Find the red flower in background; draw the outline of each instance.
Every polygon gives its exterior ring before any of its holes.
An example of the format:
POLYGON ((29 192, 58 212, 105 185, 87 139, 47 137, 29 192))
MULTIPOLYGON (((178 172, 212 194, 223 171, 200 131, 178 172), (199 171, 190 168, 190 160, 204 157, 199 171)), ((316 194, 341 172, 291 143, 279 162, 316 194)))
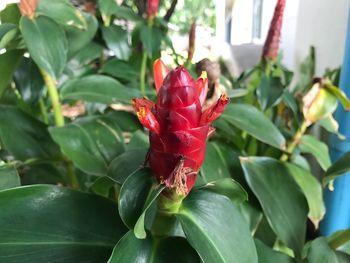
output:
POLYGON ((154 75, 157 94, 157 101, 154 103, 147 99, 133 99, 133 106, 142 125, 150 130, 150 143, 149 164, 158 181, 165 184, 169 188, 175 189, 177 194, 182 195, 186 195, 191 189, 195 182, 197 174, 204 160, 206 144, 206 139, 213 129, 210 125, 223 111, 229 100, 224 94, 216 103, 204 111, 202 109, 208 90, 206 72, 201 73, 203 74, 195 82, 184 67, 180 66, 169 72, 161 60, 157 60, 154 65, 154 75))
POLYGON ((159 0, 148 0, 147 3, 147 14, 149 18, 151 18, 155 17, 158 11, 159 4, 159 0))
POLYGON ((285 7, 286 3, 286 0, 278 0, 275 8, 273 18, 272 18, 270 26, 266 40, 264 44, 262 56, 264 58, 269 58, 273 60, 277 59, 278 55, 279 45, 281 33, 283 17, 285 7))

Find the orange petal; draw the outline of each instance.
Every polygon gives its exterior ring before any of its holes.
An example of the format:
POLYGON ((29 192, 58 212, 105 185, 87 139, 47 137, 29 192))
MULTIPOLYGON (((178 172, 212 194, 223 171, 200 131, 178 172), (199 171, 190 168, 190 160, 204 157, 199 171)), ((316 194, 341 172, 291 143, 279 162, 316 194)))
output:
POLYGON ((200 125, 203 125, 208 124, 212 122, 219 117, 224 110, 226 106, 229 102, 229 98, 224 94, 220 96, 220 97, 216 103, 202 113, 201 119, 200 121, 200 125))
POLYGON ((196 87, 197 89, 198 95, 201 105, 202 107, 204 103, 205 102, 208 90, 208 84, 207 73, 206 71, 202 71, 201 76, 197 79, 196 83, 196 87))
POLYGON ((156 91, 158 94, 160 87, 161 87, 166 76, 167 75, 169 70, 168 69, 165 65, 161 59, 157 59, 154 63, 154 79, 155 83, 156 91))

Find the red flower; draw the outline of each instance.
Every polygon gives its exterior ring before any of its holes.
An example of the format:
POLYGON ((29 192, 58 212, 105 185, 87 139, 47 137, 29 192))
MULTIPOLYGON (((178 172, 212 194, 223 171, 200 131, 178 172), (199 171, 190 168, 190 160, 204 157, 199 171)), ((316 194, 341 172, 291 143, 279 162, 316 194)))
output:
POLYGON ((286 0, 278 0, 270 26, 266 40, 264 44, 262 56, 264 58, 269 58, 273 60, 274 60, 278 57, 279 44, 281 33, 283 17, 285 7, 286 3, 286 0))
POLYGON ((147 3, 147 14, 149 18, 151 18, 155 17, 158 11, 159 4, 159 0, 148 0, 147 3))
POLYGON ((157 94, 157 99, 156 103, 146 99, 133 99, 133 106, 142 125, 150 130, 150 143, 149 164, 158 181, 165 184, 169 188, 175 189, 177 194, 186 195, 191 189, 195 183, 196 177, 205 156, 206 139, 213 129, 210 125, 223 111, 229 100, 224 94, 216 103, 204 111, 202 109, 207 93, 207 77, 205 71, 195 82, 191 77, 185 68, 180 66, 169 72, 161 60, 157 60, 154 65, 154 71, 157 94))

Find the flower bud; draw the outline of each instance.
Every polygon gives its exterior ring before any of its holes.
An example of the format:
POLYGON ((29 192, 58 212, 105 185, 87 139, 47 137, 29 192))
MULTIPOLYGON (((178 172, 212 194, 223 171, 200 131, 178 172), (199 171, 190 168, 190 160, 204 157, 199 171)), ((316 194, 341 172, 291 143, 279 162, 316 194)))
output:
MULTIPOLYGON (((194 81, 185 68, 180 66, 175 69, 170 71, 164 79, 158 77, 158 71, 154 71, 158 93, 156 104, 146 99, 133 99, 133 106, 142 125, 150 130, 150 149, 148 162, 154 174, 159 182, 165 184, 168 189, 173 190, 176 195, 185 197, 194 185, 199 170, 204 160, 207 136, 214 130, 210 127, 211 122, 218 118, 230 100, 223 94, 216 103, 203 112, 202 106, 207 90, 207 81, 205 72, 197 81, 194 81)), ((162 62, 158 60, 155 63, 159 66, 162 62)))
POLYGON ((148 18, 152 18, 151 19, 155 17, 158 11, 159 4, 159 0, 148 0, 147 3, 147 12, 148 18))
POLYGON ((262 58, 275 60, 278 56, 279 44, 281 33, 283 17, 285 7, 286 3, 286 0, 278 0, 275 9, 273 17, 271 21, 270 27, 268 33, 263 49, 262 58))
POLYGON ((337 97, 331 92, 327 89, 324 83, 320 80, 321 81, 315 83, 307 94, 303 98, 303 112, 304 118, 309 125, 327 117, 335 111, 337 107, 337 97))

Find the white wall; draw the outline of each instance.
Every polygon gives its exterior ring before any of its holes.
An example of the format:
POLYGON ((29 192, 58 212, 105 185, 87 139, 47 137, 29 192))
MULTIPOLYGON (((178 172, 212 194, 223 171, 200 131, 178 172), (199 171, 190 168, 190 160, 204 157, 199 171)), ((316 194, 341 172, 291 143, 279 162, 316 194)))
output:
MULTIPOLYGON (((300 0, 295 37, 293 57, 286 57, 285 62, 288 65, 294 65, 294 69, 298 68, 300 63, 307 54, 310 46, 312 45, 316 47, 316 72, 318 75, 322 75, 327 67, 333 68, 341 65, 343 57, 344 51, 346 33, 347 21, 349 10, 350 0, 300 0)), ((291 52, 291 51, 286 40, 288 33, 288 24, 284 29, 284 35, 282 38, 284 53, 291 52)), ((294 1, 295 0, 288 0, 287 5, 294 1)))

